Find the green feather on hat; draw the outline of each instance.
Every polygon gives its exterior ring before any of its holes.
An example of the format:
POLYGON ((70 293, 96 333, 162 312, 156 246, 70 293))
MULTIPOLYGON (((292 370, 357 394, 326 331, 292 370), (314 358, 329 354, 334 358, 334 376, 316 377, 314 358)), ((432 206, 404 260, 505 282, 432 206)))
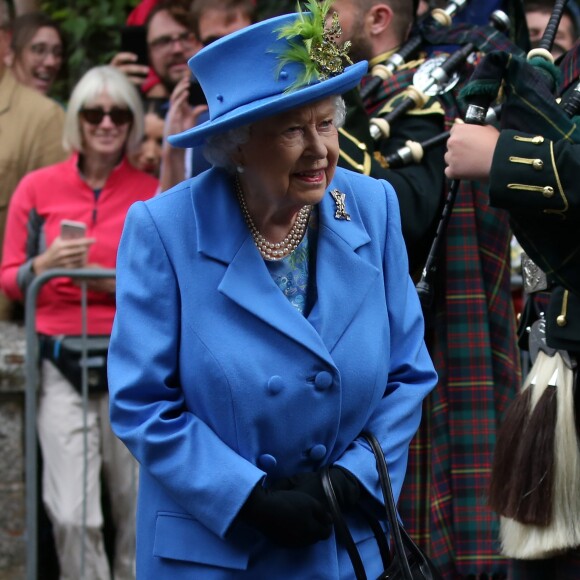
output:
POLYGON ((279 58, 278 72, 288 63, 300 63, 305 68, 299 77, 285 92, 291 92, 311 83, 315 80, 324 80, 342 73, 346 63, 353 64, 348 55, 351 43, 347 42, 340 48, 335 41, 341 36, 342 32, 336 12, 333 16, 331 26, 326 29, 326 17, 334 0, 324 0, 321 4, 314 0, 308 0, 305 6, 307 10, 306 15, 298 3, 297 8, 298 18, 293 22, 280 28, 278 32, 278 39, 284 39, 288 41, 289 47, 279 58))

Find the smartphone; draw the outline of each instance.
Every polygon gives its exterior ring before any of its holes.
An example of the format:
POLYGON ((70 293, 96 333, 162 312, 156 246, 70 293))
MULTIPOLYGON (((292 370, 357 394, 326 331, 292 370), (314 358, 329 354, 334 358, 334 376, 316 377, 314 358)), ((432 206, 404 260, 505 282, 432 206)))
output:
POLYGON ((60 234, 61 238, 67 240, 72 239, 76 239, 85 237, 87 227, 85 223, 77 221, 70 220, 61 220, 60 226, 61 228, 60 234))
POLYGON ((199 105, 207 105, 207 100, 202 88, 197 79, 193 78, 190 81, 189 85, 188 104, 192 107, 199 105))
POLYGON ((137 64, 149 66, 148 49, 146 34, 146 30, 145 26, 121 26, 121 52, 129 52, 137 55, 137 64))

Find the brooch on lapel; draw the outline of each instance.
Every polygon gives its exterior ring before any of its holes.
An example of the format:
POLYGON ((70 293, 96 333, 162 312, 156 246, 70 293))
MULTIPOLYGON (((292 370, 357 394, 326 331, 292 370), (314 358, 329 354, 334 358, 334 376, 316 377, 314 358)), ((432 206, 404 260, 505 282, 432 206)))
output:
POLYGON ((350 221, 350 215, 346 212, 345 202, 346 194, 341 192, 337 189, 335 189, 330 192, 336 204, 335 219, 340 220, 345 220, 350 221))

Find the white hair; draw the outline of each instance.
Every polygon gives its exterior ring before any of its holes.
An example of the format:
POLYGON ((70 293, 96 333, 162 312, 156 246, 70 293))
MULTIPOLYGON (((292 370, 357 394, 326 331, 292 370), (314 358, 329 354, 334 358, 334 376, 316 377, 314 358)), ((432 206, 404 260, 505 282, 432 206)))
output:
POLYGON ((137 151, 141 144, 144 128, 144 114, 141 99, 137 90, 131 82, 127 79, 126 75, 112 65, 95 66, 85 73, 73 89, 67 108, 64 126, 63 139, 63 144, 66 150, 82 152, 82 139, 79 120, 79 113, 83 106, 97 98, 104 90, 118 106, 127 106, 133 115, 133 119, 127 140, 127 153, 137 151))
MULTIPOLYGON (((219 134, 211 135, 207 138, 203 152, 205 157, 211 165, 223 168, 233 174, 235 170, 235 164, 232 160, 232 156, 238 146, 244 144, 249 140, 251 124, 234 128, 219 134)), ((333 96, 335 108, 334 123, 337 128, 341 127, 344 123, 346 115, 346 106, 344 100, 340 95, 333 96)))

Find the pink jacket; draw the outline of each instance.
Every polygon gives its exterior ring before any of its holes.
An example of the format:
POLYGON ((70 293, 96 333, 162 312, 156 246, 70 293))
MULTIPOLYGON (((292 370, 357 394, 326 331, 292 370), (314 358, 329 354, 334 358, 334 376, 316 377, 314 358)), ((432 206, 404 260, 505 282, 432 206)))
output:
MULTIPOLYGON (((115 268, 117 251, 127 211, 134 202, 148 199, 154 195, 158 186, 158 180, 136 169, 125 159, 114 169, 98 196, 81 178, 77 167, 78 155, 74 154, 66 161, 31 172, 22 179, 13 196, 9 208, 0 275, 0 287, 10 298, 23 300, 28 286, 34 276, 31 269, 32 259, 46 249, 60 233, 60 223, 63 218, 84 222, 87 226, 87 236, 96 240, 89 250, 88 262, 107 268, 115 268)), ((44 334, 55 335, 61 334, 78 335, 81 331, 80 290, 70 279, 56 278, 46 284, 40 292, 37 305, 37 331, 44 334)), ((88 292, 88 334, 110 334, 115 312, 115 300, 113 296, 100 292, 88 292)))

